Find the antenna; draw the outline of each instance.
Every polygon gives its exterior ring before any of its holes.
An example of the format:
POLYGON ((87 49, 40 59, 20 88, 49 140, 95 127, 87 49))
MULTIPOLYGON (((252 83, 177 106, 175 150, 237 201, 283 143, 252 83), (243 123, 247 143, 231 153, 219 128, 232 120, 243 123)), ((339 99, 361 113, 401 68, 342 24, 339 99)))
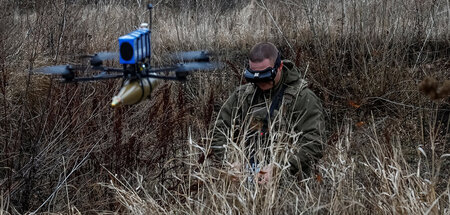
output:
POLYGON ((150 13, 148 14, 150 14, 149 25, 149 29, 151 32, 152 28, 152 11, 153 5, 152 4, 148 4, 147 8, 148 7, 150 13))
POLYGON ((151 68, 151 42, 152 26, 152 10, 153 6, 150 2, 150 4, 148 4, 149 14, 150 17, 149 22, 149 37, 148 41, 150 45, 148 50, 150 54, 148 56, 148 68, 151 68))

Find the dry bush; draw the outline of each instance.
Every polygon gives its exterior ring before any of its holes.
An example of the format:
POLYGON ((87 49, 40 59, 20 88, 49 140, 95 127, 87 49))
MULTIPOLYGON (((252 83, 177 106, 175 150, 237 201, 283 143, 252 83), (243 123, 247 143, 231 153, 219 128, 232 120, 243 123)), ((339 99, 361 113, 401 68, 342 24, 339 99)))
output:
MULTIPOLYGON (((149 212, 164 214, 186 213, 191 214, 227 214, 231 213, 250 214, 297 214, 301 213, 314 214, 365 214, 369 213, 382 214, 445 214, 449 212, 448 201, 450 194, 450 188, 436 192, 438 170, 427 177, 422 177, 421 166, 413 168, 407 163, 402 152, 400 139, 395 136, 390 145, 385 144, 380 138, 374 121, 362 131, 358 132, 353 131, 351 121, 347 118, 347 122, 338 128, 339 133, 336 139, 328 146, 326 155, 317 166, 315 176, 297 180, 287 173, 288 164, 284 154, 296 147, 283 140, 286 136, 274 129, 270 131, 272 141, 278 143, 271 145, 269 158, 272 165, 276 166, 277 172, 272 183, 261 185, 248 179, 249 173, 243 170, 237 174, 230 163, 237 160, 248 164, 248 158, 242 150, 244 142, 228 142, 228 150, 229 158, 218 168, 209 162, 197 163, 198 155, 206 155, 208 149, 189 138, 189 156, 185 160, 187 167, 184 174, 177 175, 180 184, 176 187, 166 187, 161 184, 165 191, 157 194, 145 189, 143 175, 136 174, 130 183, 130 178, 123 179, 115 178, 105 185, 116 193, 116 197, 123 206, 125 211, 134 214, 145 214, 149 212), (367 148, 358 147, 359 156, 354 156, 354 147, 363 139, 367 148), (244 176, 238 181, 232 181, 229 175, 240 175, 244 176)), ((447 154, 438 158, 435 168, 439 169, 447 154)), ((420 151, 418 156, 421 161, 429 156, 424 152, 420 151)))
POLYGON ((449 4, 445 0, 369 1, 342 0, 338 1, 221 1, 191 0, 183 2, 162 1, 154 2, 153 63, 158 66, 167 63, 164 57, 168 52, 184 50, 207 49, 219 54, 216 59, 227 62, 228 70, 194 74, 187 83, 164 83, 155 91, 151 100, 127 108, 112 110, 107 106, 120 83, 114 81, 86 84, 62 85, 50 78, 29 74, 30 70, 41 66, 82 62, 76 56, 83 54, 117 49, 116 39, 149 19, 144 1, 101 0, 97 1, 57 0, 1 1, 0 56, 0 145, 0 165, 1 209, 11 213, 41 212, 88 213, 113 211, 117 212, 148 213, 154 210, 166 213, 233 212, 251 213, 255 210, 263 213, 266 205, 282 212, 308 211, 312 213, 364 213, 373 211, 377 213, 448 213, 448 167, 450 160, 444 155, 449 153, 449 98, 432 101, 418 91, 417 84, 427 76, 441 80, 449 77, 449 4), (312 90, 322 98, 326 109, 329 137, 327 153, 317 167, 323 182, 310 178, 289 187, 292 191, 285 200, 278 194, 286 188, 273 185, 272 196, 257 194, 256 199, 248 199, 253 193, 242 185, 225 190, 230 182, 217 180, 209 173, 210 165, 195 163, 202 158, 193 146, 207 150, 209 130, 221 105, 228 95, 241 81, 240 73, 245 64, 246 54, 253 44, 260 41, 270 41, 279 46, 284 58, 290 58, 302 69, 308 68, 306 75, 312 90), (193 194, 190 189, 200 178, 207 182, 193 194), (200 203, 207 200, 212 204, 200 203))

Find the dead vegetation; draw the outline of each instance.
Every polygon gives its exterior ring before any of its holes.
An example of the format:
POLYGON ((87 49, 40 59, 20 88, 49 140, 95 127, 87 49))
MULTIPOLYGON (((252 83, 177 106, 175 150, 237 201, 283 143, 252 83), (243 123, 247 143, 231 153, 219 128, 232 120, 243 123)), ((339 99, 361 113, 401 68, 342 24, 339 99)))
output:
POLYGON ((450 96, 450 80, 446 80, 439 86, 440 85, 438 81, 434 78, 427 77, 420 83, 419 87, 419 91, 420 90, 434 100, 439 99, 445 99, 450 96))
MULTIPOLYGON (((47 77, 31 75, 29 71, 40 66, 78 62, 78 55, 116 49, 117 38, 149 20, 144 1, 101 0, 97 1, 67 0, 49 1, 45 0, 23 1, 4 0, 0 4, 0 9, 5 12, 0 15, 0 147, 0 211, 12 214, 33 212, 68 213, 164 213, 171 214, 262 213, 403 214, 449 214, 449 179, 450 170, 448 78, 450 74, 449 50, 450 8, 448 1, 436 0, 313 1, 309 0, 256 1, 213 1, 199 0, 154 2, 153 61, 157 66, 165 63, 164 54, 179 50, 208 49, 218 54, 218 59, 228 63, 229 69, 206 74, 197 73, 186 83, 164 83, 153 94, 152 99, 134 106, 113 111, 108 105, 119 84, 113 81, 65 86, 47 77), (301 181, 291 180, 283 171, 282 156, 272 158, 281 168, 276 183, 263 187, 232 183, 221 177, 205 157, 209 146, 210 127, 222 103, 241 81, 239 74, 245 65, 246 53, 258 41, 270 41, 279 46, 284 58, 292 59, 305 72, 311 88, 323 101, 327 116, 327 147, 325 156, 317 165, 314 175, 301 181)), ((235 149, 231 155, 246 160, 235 149)))

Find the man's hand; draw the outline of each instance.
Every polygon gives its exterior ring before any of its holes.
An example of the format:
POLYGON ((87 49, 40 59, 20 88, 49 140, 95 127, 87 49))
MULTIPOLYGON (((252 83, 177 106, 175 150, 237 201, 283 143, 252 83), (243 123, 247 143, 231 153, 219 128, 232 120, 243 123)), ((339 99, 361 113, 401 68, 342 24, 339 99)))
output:
POLYGON ((259 184, 266 184, 272 181, 273 175, 273 168, 271 164, 268 165, 264 167, 257 173, 256 180, 259 184))

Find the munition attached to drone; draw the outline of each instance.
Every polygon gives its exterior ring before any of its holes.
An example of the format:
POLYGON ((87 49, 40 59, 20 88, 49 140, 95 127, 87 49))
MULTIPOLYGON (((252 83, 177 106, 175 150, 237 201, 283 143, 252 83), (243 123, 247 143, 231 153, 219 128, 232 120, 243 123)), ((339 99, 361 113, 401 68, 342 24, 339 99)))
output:
POLYGON ((138 103, 144 99, 149 97, 153 89, 157 86, 158 82, 154 79, 146 78, 139 80, 132 80, 134 81, 127 80, 122 87, 117 95, 113 97, 111 105, 113 107, 118 107, 124 105, 130 105, 138 103))
POLYGON ((159 68, 151 68, 151 31, 152 5, 149 3, 148 8, 150 11, 150 26, 146 23, 142 23, 138 29, 118 38, 119 48, 119 53, 111 52, 101 52, 94 55, 87 55, 81 56, 90 58, 90 66, 78 65, 61 65, 45 67, 32 71, 34 72, 55 75, 60 75, 62 78, 62 82, 67 83, 104 80, 122 78, 122 85, 118 94, 112 98, 111 106, 115 108, 125 105, 131 105, 136 104, 149 97, 152 91, 157 85, 160 79, 167 80, 184 81, 191 71, 207 71, 214 70, 222 66, 220 63, 210 62, 209 53, 205 51, 194 51, 177 53, 170 56, 171 60, 179 62, 174 65, 170 65, 159 68), (122 68, 112 68, 103 66, 103 61, 118 58, 122 68), (87 69, 100 71, 100 73, 92 76, 77 77, 77 71, 86 71, 87 69))

